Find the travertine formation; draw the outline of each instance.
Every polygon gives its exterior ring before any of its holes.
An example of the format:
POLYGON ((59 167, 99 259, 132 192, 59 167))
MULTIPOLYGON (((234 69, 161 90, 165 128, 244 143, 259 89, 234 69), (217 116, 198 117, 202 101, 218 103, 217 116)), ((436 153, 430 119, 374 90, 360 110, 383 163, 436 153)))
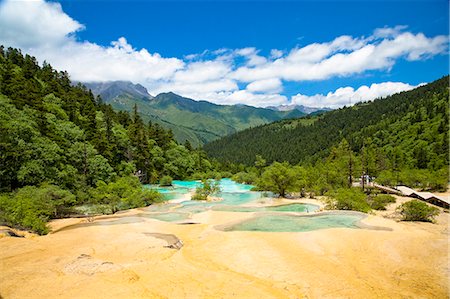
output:
MULTIPOLYGON (((252 213, 209 211, 193 215, 193 225, 182 225, 136 216, 143 211, 133 210, 114 216, 97 217, 90 223, 81 219, 61 219, 50 224, 56 232, 43 237, 28 235, 24 238, 5 236, 0 239, 0 294, 4 299, 13 298, 419 298, 447 298, 449 293, 448 234, 448 213, 440 213, 436 224, 399 222, 391 218, 395 205, 387 211, 370 216, 362 221, 369 225, 388 227, 393 231, 341 228, 291 233, 247 232, 226 232, 215 230, 215 226, 250 218, 252 213), (178 240, 182 240, 183 247, 176 250, 166 247, 178 240)), ((408 199, 398 197, 397 205, 408 199)))

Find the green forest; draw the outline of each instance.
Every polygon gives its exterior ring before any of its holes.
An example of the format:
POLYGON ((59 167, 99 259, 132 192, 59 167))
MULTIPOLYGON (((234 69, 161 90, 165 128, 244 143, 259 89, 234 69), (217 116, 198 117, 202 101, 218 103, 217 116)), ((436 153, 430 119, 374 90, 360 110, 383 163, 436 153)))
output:
POLYGON ((334 186, 343 186, 348 181, 363 175, 374 177, 382 184, 391 185, 403 184, 426 190, 445 189, 448 179, 448 117, 449 77, 447 76, 436 81, 409 91, 325 113, 321 115, 291 120, 285 120, 245 130, 210 143, 204 146, 206 152, 223 163, 223 167, 234 172, 241 171, 256 174, 255 165, 261 165, 261 159, 267 164, 277 161, 303 166, 307 175, 313 177, 307 184, 317 192, 322 193, 334 186))
POLYGON ((213 172, 217 165, 209 161, 203 151, 195 149, 188 143, 181 145, 174 140, 172 132, 154 123, 144 123, 135 107, 133 112, 114 111, 110 105, 104 104, 100 97, 96 97, 82 85, 72 85, 67 72, 58 72, 45 62, 40 66, 34 57, 22 54, 20 50, 0 46, 0 222, 34 230, 44 234, 47 230, 45 223, 48 219, 62 217, 83 211, 86 207, 96 207, 96 212, 113 213, 118 210, 147 205, 162 199, 158 193, 142 188, 141 183, 157 183, 163 176, 178 179, 199 178, 218 175, 213 172))

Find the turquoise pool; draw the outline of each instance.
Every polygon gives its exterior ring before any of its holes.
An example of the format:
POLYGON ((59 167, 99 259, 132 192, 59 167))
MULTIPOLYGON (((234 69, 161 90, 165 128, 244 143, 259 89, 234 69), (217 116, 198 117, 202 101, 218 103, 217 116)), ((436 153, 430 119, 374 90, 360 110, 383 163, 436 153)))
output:
POLYGON ((166 201, 170 202, 167 204, 158 204, 150 206, 144 210, 151 213, 147 216, 164 221, 176 221, 186 219, 185 215, 190 215, 203 212, 208 210, 219 204, 223 206, 237 206, 251 202, 263 198, 263 193, 250 191, 254 186, 241 184, 235 182, 230 179, 222 179, 220 182, 220 193, 213 195, 222 198, 222 200, 218 202, 185 201, 175 204, 169 201, 173 199, 183 199, 189 192, 194 191, 196 187, 201 186, 201 181, 186 181, 174 180, 171 187, 161 187, 157 185, 147 185, 144 187, 154 189, 161 193, 166 201), (154 212, 155 217, 151 217, 154 212), (181 212, 184 216, 179 215, 181 212))
POLYGON ((366 216, 363 214, 350 214, 332 213, 334 214, 310 215, 274 215, 261 215, 239 223, 223 228, 226 231, 250 231, 273 232, 304 232, 322 229, 333 228, 360 228, 358 222, 366 216))
POLYGON ((253 207, 233 206, 229 206, 219 205, 212 208, 214 210, 219 211, 242 212, 268 212, 272 211, 287 212, 313 212, 318 210, 319 206, 311 204, 297 203, 292 203, 294 204, 289 204, 273 206, 259 207, 253 207))
POLYGON ((198 213, 200 213, 209 210, 214 204, 215 203, 210 203, 196 202, 193 204, 187 204, 187 201, 186 204, 181 205, 175 209, 175 211, 180 212, 184 212, 193 214, 198 213))
MULTIPOLYGON (((254 186, 237 183, 229 179, 221 179, 220 184, 221 191, 216 196, 223 199, 217 202, 185 201, 178 203, 170 203, 151 205, 145 209, 145 217, 147 217, 169 222, 181 222, 189 219, 195 214, 210 210, 236 212, 255 212, 255 217, 226 227, 222 226, 217 228, 226 231, 250 231, 273 232, 303 232, 321 229, 342 227, 349 228, 360 228, 359 221, 366 216, 362 213, 342 212, 316 214, 316 213, 307 214, 318 210, 319 206, 311 204, 297 203, 273 206, 258 206, 252 207, 251 203, 272 195, 260 192, 250 191, 254 186), (306 214, 298 215, 292 214, 292 212, 306 214)), ((194 190, 197 186, 201 186, 201 181, 184 181, 174 180, 172 187, 161 187, 149 184, 145 187, 155 189, 162 193, 166 200, 185 198, 188 193, 194 190)))
POLYGON ((189 214, 187 213, 180 213, 171 212, 167 213, 156 213, 146 214, 145 218, 146 217, 151 218, 163 221, 170 222, 182 221, 183 220, 189 219, 189 214))
POLYGON ((160 204, 153 204, 147 207, 141 209, 147 212, 167 212, 177 206, 177 204, 173 203, 164 203, 160 204))
MULTIPOLYGON (((254 187, 251 185, 242 184, 234 182, 230 179, 222 179, 220 182, 220 193, 215 195, 216 196, 223 198, 222 204, 233 205, 247 203, 263 197, 261 192, 255 192, 249 191, 254 187)), ((174 180, 171 187, 161 187, 158 185, 145 185, 144 187, 156 190, 162 194, 165 200, 170 200, 183 198, 188 193, 195 190, 195 188, 203 184, 199 181, 186 181, 174 180)))
POLYGON ((162 194, 164 200, 170 200, 182 198, 191 191, 190 190, 190 189, 186 187, 180 187, 174 186, 170 187, 161 187, 158 185, 145 185, 144 188, 154 189, 162 194))
POLYGON ((244 192, 248 192, 255 186, 250 185, 237 183, 233 181, 230 179, 222 179, 220 182, 220 184, 221 192, 226 193, 235 193, 244 192))
POLYGON ((200 186, 203 184, 199 181, 188 181, 174 180, 172 183, 173 187, 176 188, 184 188, 189 190, 190 189, 194 189, 198 186, 200 186))

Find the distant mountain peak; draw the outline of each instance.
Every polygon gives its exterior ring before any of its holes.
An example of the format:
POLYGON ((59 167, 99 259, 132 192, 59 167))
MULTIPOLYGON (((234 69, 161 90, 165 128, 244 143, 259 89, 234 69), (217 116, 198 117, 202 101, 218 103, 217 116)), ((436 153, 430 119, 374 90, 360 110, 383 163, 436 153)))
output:
POLYGON ((91 89, 94 95, 100 95, 104 101, 109 102, 120 96, 127 95, 136 98, 147 100, 153 99, 153 96, 151 96, 146 88, 140 84, 135 84, 129 81, 110 81, 106 82, 93 82, 83 83, 87 88, 91 89))
POLYGON ((199 102, 192 99, 184 97, 173 92, 165 92, 159 94, 155 97, 154 98, 155 101, 163 101, 161 102, 168 101, 173 103, 190 102, 188 103, 195 102, 199 102))
POLYGON ((179 97, 183 97, 171 91, 168 92, 162 93, 160 94, 166 94, 175 96, 179 97))
POLYGON ((270 106, 265 108, 271 109, 277 111, 288 111, 297 110, 302 112, 306 114, 310 114, 319 111, 329 111, 333 110, 333 109, 326 107, 321 108, 317 107, 311 107, 302 105, 291 104, 289 105, 270 106))

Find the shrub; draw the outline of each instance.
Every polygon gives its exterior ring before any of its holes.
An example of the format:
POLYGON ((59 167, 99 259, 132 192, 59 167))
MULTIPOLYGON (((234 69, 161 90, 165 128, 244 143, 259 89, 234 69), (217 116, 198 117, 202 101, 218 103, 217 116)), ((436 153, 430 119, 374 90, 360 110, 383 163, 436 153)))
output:
POLYGON ((397 181, 398 174, 394 173, 393 171, 385 170, 379 174, 375 181, 380 184, 382 185, 389 186, 393 186, 397 185, 398 182, 397 181))
POLYGON ((221 173, 217 171, 209 171, 205 174, 207 175, 203 178, 209 179, 213 179, 218 180, 222 179, 221 173))
POLYGON ((114 182, 107 184, 103 182, 97 182, 97 188, 91 191, 93 197, 96 203, 109 205, 112 213, 114 213, 121 210, 146 206, 152 203, 162 201, 162 195, 157 191, 150 189, 144 189, 140 183, 138 178, 134 176, 126 176, 118 179, 114 182))
POLYGON ((203 172, 195 172, 189 176, 188 180, 201 180, 205 178, 206 176, 207 175, 203 172))
POLYGON ((28 229, 39 234, 44 234, 48 233, 47 221, 51 218, 55 218, 60 217, 71 211, 71 207, 75 204, 75 196, 68 191, 52 185, 45 184, 40 187, 30 186, 24 187, 9 195, 2 195, 0 198, 0 210, 2 211, 0 215, 0 221, 8 225, 24 229, 28 229))
POLYGON ((209 195, 220 192, 219 182, 217 181, 213 182, 210 180, 203 180, 202 182, 202 186, 198 186, 194 194, 191 198, 193 200, 207 200, 209 195))
POLYGON ((83 204, 85 205, 78 206, 74 208, 75 213, 83 215, 87 215, 104 214, 111 214, 110 208, 108 205, 104 204, 83 204))
POLYGON ((403 216, 403 220, 408 221, 415 221, 432 222, 435 216, 439 215, 439 210, 435 207, 430 206, 423 202, 419 200, 413 200, 404 203, 398 207, 399 213, 403 216))
POLYGON ((159 184, 161 185, 159 186, 170 186, 172 185, 172 181, 173 181, 172 177, 165 175, 167 176, 163 176, 160 180, 159 184))
POLYGON ((430 172, 427 177, 427 179, 428 179, 426 188, 430 190, 442 191, 446 191, 448 184, 449 173, 449 169, 448 168, 444 168, 433 172, 430 172))
POLYGON ((195 193, 192 195, 191 200, 207 200, 207 195, 203 192, 202 191, 202 190, 197 189, 195 193))
POLYGON ((230 178, 232 177, 232 173, 228 171, 222 171, 221 173, 221 177, 224 178, 230 178))
POLYGON ((329 202, 327 208, 335 209, 340 210, 351 210, 358 211, 366 213, 370 211, 371 209, 369 205, 366 201, 366 195, 361 190, 353 188, 340 188, 335 191, 328 194, 334 199, 329 202))
POLYGON ((271 191, 277 194, 281 197, 285 197, 287 192, 294 191, 298 183, 298 175, 294 168, 290 166, 290 164, 286 162, 281 163, 277 162, 273 162, 270 166, 266 167, 260 179, 256 183, 258 187, 262 190, 271 191))
POLYGON ((232 180, 239 183, 250 184, 254 184, 257 179, 257 178, 256 174, 252 173, 244 172, 239 172, 237 173, 231 177, 232 180))
POLYGON ((152 170, 154 171, 149 172, 149 183, 152 184, 157 184, 159 181, 159 174, 156 170, 152 170))
POLYGON ((35 207, 40 204, 32 197, 18 199, 15 195, 5 195, 0 196, 0 223, 6 225, 23 229, 28 229, 42 235, 48 233, 48 228, 46 224, 51 214, 51 209, 40 210, 35 210, 35 207))
POLYGON ((223 177, 221 172, 213 171, 210 171, 206 172, 195 172, 187 178, 190 180, 197 180, 212 179, 219 180, 223 178, 223 177))
POLYGON ((372 209, 379 210, 386 210, 386 205, 390 203, 394 203, 396 201, 394 197, 388 194, 379 194, 377 195, 371 195, 367 197, 367 202, 372 209))
POLYGON ((119 165, 117 166, 118 170, 118 175, 123 176, 127 176, 132 174, 136 171, 136 167, 134 163, 130 162, 121 161, 119 165))

